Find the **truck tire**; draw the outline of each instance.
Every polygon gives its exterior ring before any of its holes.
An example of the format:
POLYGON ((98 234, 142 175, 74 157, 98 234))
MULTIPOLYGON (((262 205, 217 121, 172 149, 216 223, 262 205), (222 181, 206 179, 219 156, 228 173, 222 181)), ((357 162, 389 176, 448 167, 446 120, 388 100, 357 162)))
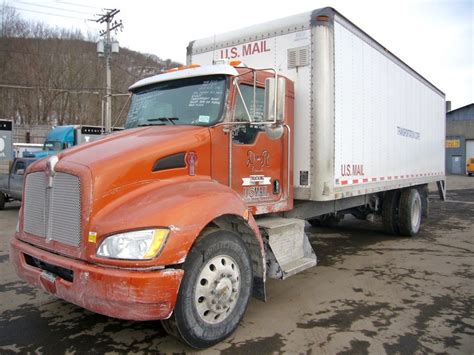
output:
POLYGON ((399 213, 399 222, 400 234, 406 236, 413 236, 417 234, 420 228, 422 216, 422 204, 421 197, 417 189, 412 188, 403 190, 400 198, 399 213))
POLYGON ((422 218, 428 219, 429 217, 429 190, 428 185, 424 185, 418 188, 418 190, 421 198, 422 208, 422 218))
POLYGON ((247 249, 241 238, 229 231, 218 230, 200 238, 189 253, 183 266, 184 273, 173 315, 167 320, 162 321, 164 328, 168 333, 177 337, 190 346, 197 349, 204 349, 216 344, 228 337, 235 331, 247 308, 252 291, 253 281, 251 258, 247 249))
POLYGON ((1 191, 0 194, 0 210, 3 210, 5 206, 6 201, 6 197, 1 191))
POLYGON ((392 190, 386 192, 384 196, 382 208, 382 221, 384 228, 386 232, 393 235, 397 235, 400 233, 399 226, 399 208, 400 192, 397 190, 392 190))

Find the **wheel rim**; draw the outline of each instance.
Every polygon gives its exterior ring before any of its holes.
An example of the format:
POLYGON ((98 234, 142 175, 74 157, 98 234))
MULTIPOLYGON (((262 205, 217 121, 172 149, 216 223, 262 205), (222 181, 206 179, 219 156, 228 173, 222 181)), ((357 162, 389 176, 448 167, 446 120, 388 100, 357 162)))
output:
POLYGON ((419 198, 415 198, 413 204, 411 214, 411 222, 414 229, 417 229, 420 222, 421 216, 421 202, 419 198))
POLYGON ((232 257, 225 255, 221 255, 213 258, 204 265, 197 279, 195 290, 195 297, 194 301, 197 312, 199 316, 205 323, 216 324, 221 322, 229 316, 237 303, 238 298, 240 291, 240 270, 238 265, 232 257))

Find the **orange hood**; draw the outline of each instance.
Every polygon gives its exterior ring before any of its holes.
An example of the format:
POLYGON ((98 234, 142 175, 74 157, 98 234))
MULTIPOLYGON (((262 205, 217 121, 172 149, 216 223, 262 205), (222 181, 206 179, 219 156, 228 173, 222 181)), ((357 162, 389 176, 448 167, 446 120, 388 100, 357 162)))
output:
POLYGON ((153 166, 158 159, 178 153, 194 151, 198 158, 196 169, 196 175, 210 175, 209 161, 210 157, 210 135, 207 127, 185 126, 152 126, 132 129, 115 133, 96 141, 78 146, 59 153, 58 169, 62 165, 77 164, 87 167, 92 177, 92 183, 93 201, 101 200, 108 196, 109 198, 118 193, 122 194, 138 186, 154 181, 188 174, 188 168, 179 168, 153 172, 153 166))

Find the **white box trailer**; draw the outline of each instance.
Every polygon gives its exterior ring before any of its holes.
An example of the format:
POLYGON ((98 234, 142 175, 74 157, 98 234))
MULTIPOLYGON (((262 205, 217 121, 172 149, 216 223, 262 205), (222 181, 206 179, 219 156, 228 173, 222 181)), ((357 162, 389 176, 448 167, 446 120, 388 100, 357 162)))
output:
POLYGON ((367 34, 332 8, 325 8, 190 42, 187 54, 187 64, 209 65, 227 59, 240 61, 252 68, 276 68, 278 72, 294 81, 295 88, 294 169, 295 198, 303 200, 328 201, 410 186, 445 180, 444 154, 445 128, 445 96, 441 91, 367 34))

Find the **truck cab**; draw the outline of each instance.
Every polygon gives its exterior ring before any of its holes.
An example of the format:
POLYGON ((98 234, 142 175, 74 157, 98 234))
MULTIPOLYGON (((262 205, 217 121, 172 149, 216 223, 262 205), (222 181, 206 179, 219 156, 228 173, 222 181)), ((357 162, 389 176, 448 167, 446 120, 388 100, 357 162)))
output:
POLYGON ((48 134, 43 146, 43 150, 34 152, 24 153, 24 156, 29 157, 42 158, 50 156, 56 154, 66 148, 71 147, 75 145, 75 141, 74 126, 62 126, 54 127, 48 134))
MULTIPOLYGON (((254 214, 284 211, 292 208, 291 159, 290 143, 293 118, 291 111, 293 92, 292 82, 280 76, 279 101, 280 118, 274 117, 275 105, 265 107, 265 83, 275 79, 273 74, 263 71, 258 71, 243 67, 238 69, 228 65, 213 65, 215 66, 186 68, 157 77, 153 80, 146 79, 137 83, 130 88, 133 94, 126 129, 150 126, 162 126, 161 131, 188 129, 194 133, 207 132, 209 142, 208 151, 194 152, 197 159, 194 165, 206 164, 206 175, 221 184, 229 187, 243 199, 254 214), (206 158, 202 162, 203 154, 206 158)), ((172 155, 178 166, 185 165, 185 160, 193 156, 188 152, 178 153, 182 161, 172 155)))
POLYGON ((69 125, 62 126, 57 126, 49 131, 43 146, 43 150, 32 152, 24 152, 23 156, 27 157, 42 158, 54 155, 63 150, 74 146, 80 144, 99 139, 103 133, 103 129, 101 127, 93 126, 69 125))

